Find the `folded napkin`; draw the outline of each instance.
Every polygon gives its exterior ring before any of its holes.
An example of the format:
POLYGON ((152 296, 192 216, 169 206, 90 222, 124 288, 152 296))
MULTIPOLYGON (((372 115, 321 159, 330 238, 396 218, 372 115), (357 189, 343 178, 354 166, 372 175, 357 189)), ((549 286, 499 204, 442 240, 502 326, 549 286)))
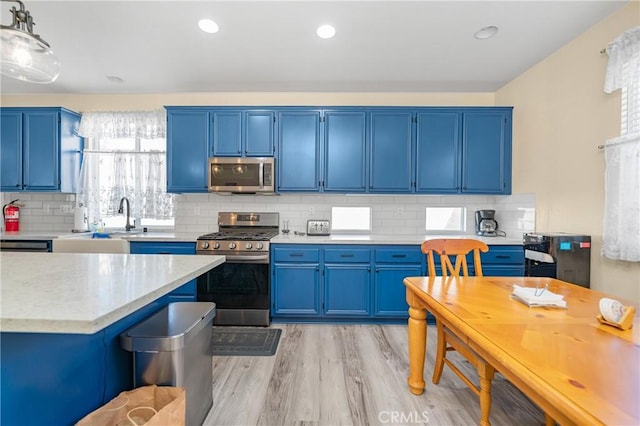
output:
POLYGON ((564 308, 568 307, 563 295, 557 294, 550 291, 545 288, 540 288, 522 287, 514 284, 513 287, 512 297, 524 303, 529 306, 547 306, 564 308))

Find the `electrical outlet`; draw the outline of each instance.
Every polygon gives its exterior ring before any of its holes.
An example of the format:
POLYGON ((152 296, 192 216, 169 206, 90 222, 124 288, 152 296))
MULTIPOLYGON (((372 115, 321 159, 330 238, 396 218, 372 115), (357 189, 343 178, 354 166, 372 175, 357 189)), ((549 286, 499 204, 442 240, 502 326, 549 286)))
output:
POLYGON ((308 210, 308 214, 311 216, 315 214, 315 210, 314 206, 309 206, 308 210))
POLYGON ((396 216, 403 216, 404 214, 404 208, 402 207, 397 207, 395 212, 396 216))

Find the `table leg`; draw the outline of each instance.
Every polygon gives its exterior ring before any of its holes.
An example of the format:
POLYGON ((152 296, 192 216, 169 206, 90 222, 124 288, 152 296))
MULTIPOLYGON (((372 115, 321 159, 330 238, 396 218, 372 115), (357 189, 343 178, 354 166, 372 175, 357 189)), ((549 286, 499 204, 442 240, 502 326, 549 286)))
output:
POLYGON ((490 426, 490 420, 489 420, 491 405, 491 388, 495 370, 491 365, 481 360, 478 366, 478 371, 480 382, 480 405, 481 413, 480 426, 490 426))
POLYGON ((426 346, 426 309, 420 306, 416 306, 417 304, 414 300, 415 296, 407 288, 407 301, 410 306, 409 310, 408 331, 409 374, 407 381, 410 392, 416 395, 422 394, 425 386, 424 375, 424 369, 426 346))

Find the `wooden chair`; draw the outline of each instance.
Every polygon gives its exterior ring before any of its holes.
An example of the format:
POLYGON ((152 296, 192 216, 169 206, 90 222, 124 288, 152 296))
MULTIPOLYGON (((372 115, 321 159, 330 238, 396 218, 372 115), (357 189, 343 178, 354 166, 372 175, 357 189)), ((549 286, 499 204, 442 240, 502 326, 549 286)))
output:
MULTIPOLYGON (((437 320, 437 351, 432 382, 438 384, 445 365, 452 369, 461 380, 470 387, 473 392, 480 397, 481 411, 481 425, 490 425, 489 418, 489 413, 491 402, 491 382, 495 373, 495 369, 471 350, 467 345, 445 327, 441 322, 437 320), (446 357, 447 352, 454 350, 464 356, 478 371, 480 379, 480 388, 472 382, 446 357)), ((441 276, 461 276, 470 276, 466 256, 473 251, 474 276, 483 276, 480 256, 480 252, 488 252, 488 246, 479 240, 469 239, 434 239, 423 242, 421 246, 422 252, 427 255, 428 270, 429 276, 437 276, 435 255, 440 256, 441 276), (451 262, 449 256, 455 256, 455 264, 451 262)), ((553 418, 545 411, 545 426, 552 426, 556 424, 553 418)))
MULTIPOLYGON (((445 365, 452 369, 455 374, 481 398, 488 398, 486 406, 490 406, 490 388, 494 370, 490 365, 480 358, 465 344, 451 332, 441 321, 437 319, 437 350, 432 381, 435 385, 439 383, 445 365), (482 383, 482 376, 490 380, 480 384, 485 386, 489 392, 481 395, 481 389, 463 374, 447 357, 447 353, 454 350, 460 353, 477 369, 480 374, 482 383)), ((475 276, 483 276, 480 258, 480 252, 488 252, 488 246, 479 240, 469 239, 434 239, 423 242, 421 246, 422 252, 427 255, 428 270, 429 276, 437 276, 435 257, 439 256, 441 268, 441 276, 469 276, 469 268, 466 257, 469 253, 473 252, 473 264, 475 276), (451 261, 450 256, 455 257, 455 264, 451 261)))

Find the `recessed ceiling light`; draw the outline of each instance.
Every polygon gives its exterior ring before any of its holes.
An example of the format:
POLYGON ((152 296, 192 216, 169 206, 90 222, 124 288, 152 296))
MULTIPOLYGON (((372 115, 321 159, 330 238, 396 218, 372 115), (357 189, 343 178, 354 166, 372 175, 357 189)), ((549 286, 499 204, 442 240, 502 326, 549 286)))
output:
POLYGON ((219 27, 213 20, 209 19, 201 19, 198 23, 199 28, 203 31, 209 33, 216 33, 219 31, 219 27))
POLYGON ((482 40, 490 38, 494 36, 498 31, 498 27, 494 26, 488 26, 481 29, 475 33, 475 38, 478 39, 482 40))
POLYGON ((114 76, 106 76, 107 80, 114 83, 118 83, 119 84, 124 82, 124 79, 120 78, 122 77, 114 76))
POLYGON ((326 25, 321 25, 317 30, 316 32, 319 37, 324 39, 328 39, 334 37, 336 32, 335 28, 331 25, 325 24, 326 25))

